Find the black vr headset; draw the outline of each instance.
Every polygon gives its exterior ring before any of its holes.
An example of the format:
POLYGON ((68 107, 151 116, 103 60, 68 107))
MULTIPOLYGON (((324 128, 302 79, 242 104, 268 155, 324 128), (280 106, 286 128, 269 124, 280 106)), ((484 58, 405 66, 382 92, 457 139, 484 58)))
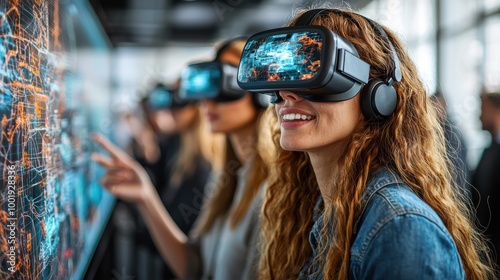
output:
MULTIPOLYGON (((237 100, 243 97, 247 92, 240 87, 237 82, 237 78, 238 66, 221 62, 220 59, 222 52, 234 42, 238 40, 246 40, 247 37, 235 37, 222 44, 218 49, 216 57, 213 61, 189 64, 184 70, 182 74, 181 83, 179 90, 179 96, 182 100, 193 101, 197 101, 209 99, 218 102, 229 102, 237 100)), ((252 96, 255 106, 264 107, 268 105, 270 98, 265 96, 252 96)))
POLYGON ((383 119, 390 115, 395 109, 397 101, 397 95, 392 83, 401 81, 401 72, 399 68, 399 61, 394 48, 383 29, 377 23, 365 18, 387 42, 392 51, 394 67, 394 71, 387 81, 375 79, 369 80, 370 65, 360 58, 357 51, 350 42, 323 26, 310 25, 318 15, 326 11, 331 11, 348 15, 340 10, 320 9, 314 9, 306 12, 297 19, 294 26, 274 29, 255 34, 248 39, 243 51, 238 71, 238 84, 242 89, 256 93, 264 93, 274 96, 273 104, 283 100, 277 91, 284 90, 291 91, 310 101, 317 102, 328 102, 343 101, 354 98, 364 84, 361 105, 363 113, 369 118, 376 118, 383 119))
POLYGON ((189 102, 181 99, 177 95, 177 91, 166 86, 162 84, 156 84, 151 90, 146 98, 146 104, 147 108, 151 111, 155 111, 167 109, 175 109, 183 107, 189 104, 189 102))
POLYGON ((210 99, 219 102, 230 102, 241 98, 247 93, 239 87, 236 81, 237 70, 236 66, 218 61, 212 61, 210 62, 203 62, 191 64, 186 67, 182 74, 182 79, 179 91, 179 95, 182 99, 189 100, 199 100, 210 99))

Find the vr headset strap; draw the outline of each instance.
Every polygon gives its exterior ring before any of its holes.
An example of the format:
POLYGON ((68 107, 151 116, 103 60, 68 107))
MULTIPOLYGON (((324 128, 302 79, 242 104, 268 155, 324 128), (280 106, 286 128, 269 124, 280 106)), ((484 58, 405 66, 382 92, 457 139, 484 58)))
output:
MULTIPOLYGON (((376 22, 362 15, 359 15, 362 17, 373 27, 388 44, 391 50, 393 59, 394 69, 388 82, 391 86, 393 82, 400 82, 402 78, 401 69, 400 71, 399 63, 400 63, 396 52, 394 47, 388 37, 388 36, 381 26, 376 22)), ((306 12, 299 17, 296 21, 294 25, 295 26, 310 25, 315 18, 320 14, 325 11, 329 10, 334 12, 343 13, 339 10, 335 9, 313 9, 306 12)))
POLYGON ((326 10, 324 9, 312 9, 302 14, 296 21, 294 25, 295 26, 299 26, 310 25, 313 20, 321 13, 326 10))

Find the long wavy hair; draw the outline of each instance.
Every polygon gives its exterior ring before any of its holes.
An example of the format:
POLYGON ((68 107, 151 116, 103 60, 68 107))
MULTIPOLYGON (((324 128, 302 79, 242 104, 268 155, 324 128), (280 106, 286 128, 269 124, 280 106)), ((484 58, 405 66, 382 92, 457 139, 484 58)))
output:
MULTIPOLYGON (((270 129, 266 127, 269 123, 269 117, 273 114, 272 110, 267 110, 262 107, 256 106, 257 113, 254 137, 251 137, 243 144, 244 148, 252 150, 254 154, 246 181, 241 201, 236 208, 230 211, 237 185, 237 170, 241 167, 241 163, 238 159, 228 137, 226 137, 225 146, 222 158, 223 163, 221 167, 218 171, 219 175, 215 183, 215 188, 205 204, 198 222, 194 230, 194 235, 200 235, 208 232, 217 220, 227 216, 230 221, 231 228, 235 229, 240 222, 250 207, 252 202, 257 195, 268 175, 272 151, 268 134, 270 129)), ((226 52, 241 56, 246 40, 241 38, 224 47, 223 52, 226 52)))
MULTIPOLYGON (((215 135, 209 131, 207 121, 201 114, 199 107, 197 105, 194 110, 196 110, 194 119, 187 129, 180 134, 180 146, 175 159, 169 180, 169 186, 172 188, 177 188, 181 186, 182 181, 189 177, 194 175, 196 166, 194 163, 201 160, 211 164, 211 167, 215 168, 219 165, 217 152, 220 147, 220 140, 218 135, 215 135)), ((187 105, 191 107, 196 105, 187 105)))
MULTIPOLYGON (((323 219, 324 223, 319 244, 329 244, 318 249, 318 258, 313 261, 323 269, 324 279, 347 279, 350 260, 350 247, 353 242, 353 226, 362 209, 361 200, 370 173, 383 165, 395 172, 414 190, 417 195, 437 212, 452 236, 458 249, 467 279, 490 279, 494 277, 488 250, 481 237, 474 227, 471 207, 460 193, 455 191, 454 172, 446 155, 444 134, 438 121, 435 109, 430 105, 425 88, 417 73, 417 69, 402 44, 391 31, 383 27, 398 54, 403 80, 394 84, 398 97, 397 107, 393 115, 383 123, 363 122, 359 130, 351 135, 344 153, 338 159, 340 168, 332 196, 324 201, 323 219)), ((279 148, 280 131, 276 126, 273 132, 274 142, 277 146, 277 155, 268 179, 269 185, 264 198, 262 228, 262 254, 259 271, 261 279, 295 279, 311 254, 308 237, 313 221, 313 211, 320 194, 319 188, 308 155, 304 152, 291 152, 279 148)), ((386 80, 393 70, 392 54, 386 40, 360 15, 345 9, 321 13, 312 24, 324 26, 350 41, 358 51, 360 57, 371 65, 370 77, 386 80)), ((295 21, 303 11, 299 11, 291 23, 295 21)))
POLYGON ((266 125, 265 119, 267 115, 271 115, 271 113, 266 113, 266 110, 260 108, 256 121, 255 136, 249 139, 244 144, 245 149, 250 149, 254 150, 254 155, 247 176, 241 201, 233 211, 229 212, 235 195, 237 183, 237 170, 242 166, 236 155, 232 145, 226 136, 226 139, 223 165, 216 180, 214 190, 208 198, 198 222, 194 230, 195 235, 207 233, 218 219, 227 216, 230 221, 231 228, 235 229, 242 219, 268 176, 270 159, 269 145, 265 145, 265 138, 258 132, 264 130, 262 127, 266 125))

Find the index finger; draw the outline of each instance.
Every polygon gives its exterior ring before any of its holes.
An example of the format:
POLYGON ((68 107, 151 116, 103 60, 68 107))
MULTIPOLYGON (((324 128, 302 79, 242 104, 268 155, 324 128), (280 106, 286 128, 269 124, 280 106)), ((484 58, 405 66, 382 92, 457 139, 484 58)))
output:
POLYGON ((92 134, 91 138, 109 153, 112 157, 124 160, 129 156, 119 148, 113 144, 105 137, 99 134, 95 133, 93 134, 92 134))

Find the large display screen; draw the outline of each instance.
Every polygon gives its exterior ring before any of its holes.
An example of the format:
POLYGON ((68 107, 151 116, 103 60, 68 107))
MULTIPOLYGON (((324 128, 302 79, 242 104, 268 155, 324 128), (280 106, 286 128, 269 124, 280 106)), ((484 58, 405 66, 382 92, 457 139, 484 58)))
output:
POLYGON ((89 134, 94 131, 109 135, 111 127, 109 72, 109 46, 86 1, 6 0, 0 2, 0 143, 0 279, 82 279, 113 207, 114 199, 97 182, 104 171, 89 159, 93 145, 89 140, 89 134))

